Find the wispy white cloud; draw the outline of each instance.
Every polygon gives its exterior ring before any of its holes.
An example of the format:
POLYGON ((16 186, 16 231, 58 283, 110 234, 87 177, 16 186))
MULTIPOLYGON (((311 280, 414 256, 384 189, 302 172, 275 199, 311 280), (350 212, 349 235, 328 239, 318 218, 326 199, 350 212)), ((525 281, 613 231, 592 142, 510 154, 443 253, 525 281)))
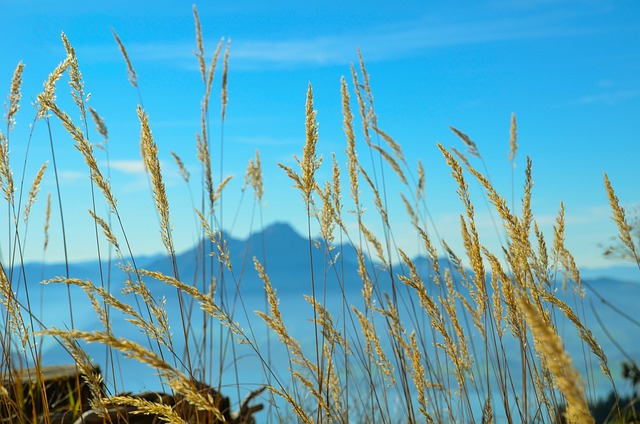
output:
POLYGON ((300 145, 300 139, 281 138, 264 136, 235 136, 230 139, 231 143, 236 143, 264 147, 272 147, 283 146, 300 145))
POLYGON ((640 89, 619 89, 617 90, 611 90, 598 93, 585 95, 576 100, 578 104, 604 104, 608 106, 612 106, 628 100, 640 97, 640 89))
POLYGON ((514 18, 486 21, 445 24, 428 18, 424 18, 411 22, 376 28, 360 34, 349 33, 320 36, 294 40, 238 40, 233 42, 233 58, 235 66, 249 68, 269 66, 320 66, 342 64, 355 59, 356 48, 360 47, 368 61, 381 61, 409 56, 431 49, 450 46, 528 38, 550 37, 574 34, 579 31, 561 25, 561 20, 555 17, 535 17, 533 18, 514 18))
MULTIPOLYGON (((608 224, 610 221, 610 210, 607 204, 603 204, 585 208, 576 212, 567 212, 565 215, 565 224, 568 226, 588 226, 602 224, 608 224)), ((542 227, 551 227, 557 225, 557 213, 553 214, 539 214, 535 215, 536 222, 542 227)))
POLYGON ((610 0, 523 0, 490 0, 487 5, 494 10, 513 10, 530 11, 542 8, 571 8, 575 10, 579 8, 583 9, 588 8, 594 10, 609 10, 614 6, 610 0))
MULTIPOLYGON (((257 69, 291 67, 313 67, 347 63, 356 59, 356 48, 360 47, 368 61, 382 61, 414 55, 429 49, 450 46, 520 39, 564 36, 582 33, 582 29, 570 25, 563 13, 542 13, 530 16, 515 16, 450 23, 427 17, 418 18, 411 22, 396 23, 380 27, 372 27, 367 31, 334 33, 293 39, 256 39, 236 37, 232 40, 232 61, 235 69, 257 69)), ((135 62, 148 61, 159 61, 176 66, 196 69, 197 65, 194 56, 194 43, 190 40, 159 43, 128 43, 127 48, 129 55, 135 62)), ((122 60, 115 46, 78 46, 83 56, 96 61, 122 60)), ((219 40, 209 40, 208 45, 213 46, 219 40)))
POLYGON ((70 183, 75 183, 76 181, 85 180, 89 177, 87 172, 74 171, 68 170, 61 170, 58 174, 60 178, 63 182, 70 183))
MULTIPOLYGON (((118 177, 122 180, 120 184, 124 186, 126 192, 144 191, 149 190, 149 182, 146 176, 146 172, 144 163, 142 159, 122 159, 118 160, 110 160, 109 165, 115 180, 115 173, 122 174, 118 177)), ((163 176, 163 182, 168 186, 182 183, 182 179, 179 175, 178 170, 173 160, 161 160, 160 163, 163 176)), ((194 172, 193 168, 190 172, 194 172)))
POLYGON ((140 159, 136 160, 114 160, 110 161, 109 165, 112 170, 116 170, 123 173, 128 174, 137 175, 145 173, 145 167, 144 162, 140 159))

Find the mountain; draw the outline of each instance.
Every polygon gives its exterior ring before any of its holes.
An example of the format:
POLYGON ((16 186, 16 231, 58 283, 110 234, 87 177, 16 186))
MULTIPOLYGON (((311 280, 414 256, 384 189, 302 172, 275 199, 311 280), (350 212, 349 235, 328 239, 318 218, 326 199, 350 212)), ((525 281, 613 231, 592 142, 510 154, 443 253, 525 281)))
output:
MULTIPOLYGON (((350 246, 335 247, 331 252, 332 257, 339 254, 339 262, 340 272, 344 277, 336 275, 336 271, 329 265, 331 257, 326 254, 326 244, 317 239, 312 240, 311 247, 308 239, 301 236, 287 223, 276 223, 259 232, 252 233, 245 241, 229 237, 223 233, 222 237, 226 244, 232 271, 221 265, 217 257, 219 253, 218 244, 207 239, 190 249, 176 255, 176 261, 180 278, 184 282, 194 283, 200 287, 203 274, 209 278, 213 267, 213 273, 219 284, 222 280, 233 288, 237 285, 246 291, 263 291, 264 284, 254 267, 253 257, 257 258, 265 269, 273 286, 280 291, 295 292, 310 292, 311 268, 309 259, 311 254, 313 262, 313 274, 317 284, 323 285, 326 281, 327 286, 335 289, 339 289, 339 282, 357 276, 358 265, 356 251, 350 246)), ((173 267, 169 258, 163 257, 147 264, 148 269, 173 275, 173 267)))
MULTIPOLYGON (((258 258, 265 268, 272 284, 278 291, 281 312, 291 335, 309 344, 311 308, 300 295, 311 293, 311 277, 310 254, 313 261, 313 273, 318 297, 326 296, 326 306, 334 317, 344 317, 342 287, 350 305, 360 306, 362 281, 358 274, 358 264, 356 250, 348 244, 333 247, 330 256, 326 255, 326 245, 315 238, 311 243, 311 253, 308 239, 298 234, 289 224, 277 223, 242 240, 223 234, 228 250, 232 271, 221 268, 217 258, 210 258, 209 253, 219 254, 216 245, 207 240, 176 255, 176 263, 181 280, 202 288, 202 281, 208 281, 212 271, 216 279, 218 296, 226 292, 226 299, 235 301, 227 306, 236 320, 245 328, 254 327, 259 344, 264 338, 264 324, 252 311, 265 309, 263 283, 254 268, 253 257, 258 258), (204 268, 206 277, 202 278, 204 268)), ((636 340, 639 328, 619 312, 633 316, 640 298, 639 271, 635 275, 627 269, 615 273, 625 272, 626 279, 607 277, 607 271, 582 273, 585 283, 584 321, 605 350, 615 376, 619 376, 619 363, 625 357, 614 345, 619 342, 634 357, 640 354, 636 340)), ((12 271, 13 290, 17 290, 22 301, 26 302, 22 277, 26 274, 32 308, 48 326, 69 327, 71 312, 77 329, 94 330, 103 328, 85 293, 77 287, 60 284, 42 285, 38 283, 44 278, 67 275, 65 264, 26 264, 24 268, 4 269, 9 275, 12 271)), ((156 296, 166 297, 164 308, 171 319, 170 324, 177 340, 176 349, 181 351, 179 309, 175 289, 147 278, 148 286, 156 296)), ((391 293, 390 275, 407 273, 406 267, 396 263, 389 271, 365 255, 365 262, 368 273, 381 291, 391 293)), ((581 358, 581 346, 572 323, 559 317, 559 330, 565 344, 574 358, 581 358)), ((69 263, 69 276, 76 278, 87 279, 97 284, 100 280, 98 262, 69 263)), ((125 321, 120 314, 114 313, 111 317, 116 334, 144 345, 146 340, 136 327, 125 321)), ((173 275, 173 265, 166 255, 136 258, 138 267, 173 275)), ((50 339, 44 339, 47 364, 69 363, 69 355, 50 339)), ((428 277, 434 267, 431 261, 424 257, 413 260, 430 293, 436 296, 441 293, 428 277)), ((123 372, 140 375, 140 385, 153 380, 152 371, 135 362, 123 362, 123 372), (142 372, 148 372, 148 376, 142 377, 142 372)), ((112 266, 111 291, 134 306, 132 298, 119 294, 126 277, 117 267, 112 266)), ((398 282, 397 293, 404 308, 418 308, 414 296, 405 296, 409 288, 398 282)), ((98 344, 91 344, 86 347, 91 357, 100 358, 104 357, 104 348, 98 344)), ((573 295, 569 292, 558 296, 570 305, 575 305, 573 295)), ((254 367, 246 366, 247 382, 257 373, 254 367)), ((447 259, 439 259, 441 270, 450 267, 447 259)), ((200 315, 194 315, 194 328, 198 328, 200 315)), ((452 272, 455 281, 459 281, 458 274, 452 272)))
MULTIPOLYGON (((281 293, 311 293, 311 256, 316 289, 340 290, 343 283, 346 292, 361 291, 362 281, 359 275, 356 249, 347 243, 335 247, 328 253, 325 243, 318 239, 309 240, 299 234, 287 223, 275 223, 243 240, 222 234, 232 271, 220 264, 217 244, 205 239, 193 247, 177 254, 176 261, 179 279, 202 289, 203 281, 209 281, 212 273, 219 287, 243 293, 262 292, 264 284, 254 267, 253 258, 257 258, 265 269, 273 286, 281 293)), ((126 277, 114 261, 110 268, 105 261, 102 265, 102 280, 98 261, 69 263, 68 267, 63 263, 52 264, 28 263, 22 269, 18 267, 12 269, 5 267, 5 271, 13 282, 29 281, 31 286, 38 286, 40 281, 54 277, 68 275, 74 278, 89 280, 98 285, 110 275, 112 289, 120 288, 126 277)), ((583 280, 590 281, 607 279, 619 282, 640 282, 640 271, 634 266, 617 266, 605 269, 581 269, 583 280)), ((391 270, 385 269, 365 255, 365 263, 370 276, 383 290, 390 290, 390 274, 396 275, 408 272, 403 264, 394 264, 391 270)), ((167 255, 159 254, 154 256, 136 257, 136 266, 174 276, 173 264, 167 255)), ((416 267, 428 286, 433 268, 431 261, 424 256, 413 259, 416 267)), ((157 295, 173 296, 175 289, 161 284, 152 284, 157 295)), ((447 259, 442 258, 438 260, 441 270, 449 267, 456 282, 457 274, 451 267, 447 259)), ((597 284, 604 288, 606 284, 597 284)))
MULTIPOLYGON (((242 240, 222 234, 232 271, 221 265, 217 257, 210 254, 219 255, 218 245, 206 239, 193 247, 177 254, 175 260, 180 281, 195 285, 205 292, 203 281, 209 282, 213 273, 218 289, 232 295, 237 291, 244 294, 264 294, 264 283, 255 269, 253 259, 257 258, 265 269, 273 287, 281 294, 312 293, 311 280, 312 271, 309 259, 311 254, 316 290, 340 292, 343 285, 345 292, 359 292, 362 288, 362 282, 358 275, 358 264, 356 250, 349 245, 334 246, 329 254, 324 243, 316 238, 311 241, 295 232, 291 226, 285 223, 276 223, 242 240)), ((48 311, 53 309, 52 300, 62 311, 69 308, 67 298, 71 297, 74 304, 87 303, 87 297, 80 288, 63 284, 42 285, 41 281, 64 276, 90 281, 97 286, 105 285, 118 297, 127 277, 115 260, 110 264, 103 262, 101 268, 98 261, 83 262, 46 264, 38 263, 27 263, 23 267, 3 265, 13 287, 23 301, 28 301, 23 282, 28 280, 29 300, 34 306, 46 302, 48 311)), ((174 271, 172 262, 168 256, 160 254, 147 257, 136 257, 136 267, 173 276, 174 271)), ((147 284, 156 297, 164 296, 168 299, 176 298, 175 288, 146 278, 147 284)), ((389 277, 365 255, 366 266, 372 276, 382 287, 387 287, 389 277)), ((61 313, 67 318, 69 313, 61 313)))
POLYGON ((614 279, 620 281, 634 282, 635 283, 640 284, 640 270, 637 265, 629 263, 630 264, 622 265, 619 264, 604 268, 580 268, 581 278, 590 280, 605 279, 614 279))

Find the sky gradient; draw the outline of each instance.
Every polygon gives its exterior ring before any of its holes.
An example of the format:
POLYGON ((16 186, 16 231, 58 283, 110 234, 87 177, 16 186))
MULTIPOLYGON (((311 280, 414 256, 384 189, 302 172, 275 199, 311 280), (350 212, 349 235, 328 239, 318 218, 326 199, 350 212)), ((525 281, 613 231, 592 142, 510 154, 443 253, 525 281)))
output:
MULTIPOLYGON (((401 144, 412 168, 420 158, 425 168, 427 205, 441 236, 462 255, 458 218, 462 210, 454 182, 435 143, 466 149, 448 126, 462 130, 476 142, 496 189, 518 208, 520 202, 527 154, 533 160, 533 214, 551 243, 553 223, 562 200, 566 206, 567 244, 580 266, 595 267, 613 264, 602 257, 602 247, 616 234, 603 184, 603 172, 608 174, 624 207, 640 204, 637 167, 640 151, 640 5, 637 1, 605 1, 496 0, 492 1, 430 2, 327 1, 318 6, 304 2, 197 2, 208 62, 221 36, 230 39, 229 96, 222 151, 219 101, 220 73, 215 78, 211 112, 214 176, 234 176, 224 196, 222 227, 239 238, 259 229, 260 221, 249 190, 242 196, 243 177, 248 161, 259 149, 264 173, 265 195, 261 222, 289 221, 300 233, 306 233, 305 204, 277 163, 295 166, 294 155, 302 156, 306 89, 312 83, 319 127, 318 153, 325 157, 319 180, 329 179, 331 152, 344 164, 346 141, 342 128, 340 77, 345 76, 351 87, 350 62, 356 62, 359 47, 369 71, 380 127, 401 144), (511 113, 517 116, 519 135, 514 197, 508 143, 511 113)), ((0 69, 1 96, 8 94, 12 75, 19 60, 25 64, 22 106, 9 142, 15 179, 21 174, 34 111, 32 105, 48 75, 66 55, 59 36, 63 30, 75 48, 91 105, 102 115, 109 130, 110 179, 135 253, 146 254, 162 252, 157 220, 139 152, 138 92, 127 81, 127 69, 111 32, 115 29, 125 45, 138 76, 141 98, 158 145, 168 191, 177 251, 189 248, 197 236, 189 195, 169 152, 175 150, 195 177, 190 187, 196 197, 200 191, 194 134, 200 130, 200 102, 204 91, 195 54, 195 33, 191 2, 108 1, 103 2, 0 0, 5 38, 0 69)), ((88 172, 70 137, 51 119, 71 259, 95 258, 88 172)), ((42 256, 42 228, 46 193, 56 191, 50 167, 29 224, 25 258, 38 261, 42 256)), ((34 126, 25 176, 27 188, 39 166, 51 157, 47 126, 40 120, 34 126)), ((475 197, 480 238, 495 250, 498 239, 477 183, 469 181, 475 197)), ((392 214, 395 238, 406 243, 408 252, 418 253, 408 218, 392 214)), ((57 211, 53 212, 47 261, 63 259, 57 211)), ((65 77, 58 85, 59 102, 74 120, 79 117, 70 100, 65 77)), ((390 177, 388 190, 394 203, 398 203, 396 182, 390 177)), ((101 137, 91 128, 90 141, 98 143, 101 137)), ((367 154, 359 131, 360 156, 367 154)), ((376 226, 372 203, 369 211, 372 228, 376 226)), ((484 165, 476 160, 471 163, 483 171, 484 165)), ((97 151, 102 166, 107 156, 97 151)), ((345 177, 343 195, 348 203, 345 177)))

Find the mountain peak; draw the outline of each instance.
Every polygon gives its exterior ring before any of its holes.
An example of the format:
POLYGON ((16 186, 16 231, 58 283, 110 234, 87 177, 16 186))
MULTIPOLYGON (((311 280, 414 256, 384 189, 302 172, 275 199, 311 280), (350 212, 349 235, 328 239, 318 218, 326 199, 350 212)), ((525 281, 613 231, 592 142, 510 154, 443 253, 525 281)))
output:
MULTIPOLYGON (((294 228, 288 223, 283 221, 278 221, 269 225, 264 229, 262 233, 264 236, 269 238, 274 237, 290 238, 293 237, 302 238, 302 236, 296 232, 294 228)), ((260 233, 254 233, 255 236, 260 233)))

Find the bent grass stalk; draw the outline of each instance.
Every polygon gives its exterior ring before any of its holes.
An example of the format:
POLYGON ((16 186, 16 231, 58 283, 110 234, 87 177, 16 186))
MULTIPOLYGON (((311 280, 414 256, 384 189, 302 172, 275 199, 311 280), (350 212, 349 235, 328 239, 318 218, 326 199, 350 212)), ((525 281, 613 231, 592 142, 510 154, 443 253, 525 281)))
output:
MULTIPOLYGON (((565 418, 570 422, 591 422, 584 383, 558 336, 558 322, 568 322, 599 363, 603 374, 613 383, 607 357, 583 319, 584 312, 562 300, 554 290, 558 272, 582 300, 580 272, 565 244, 564 204, 560 208, 550 249, 532 213, 532 161, 527 158, 521 211, 516 211, 496 190, 489 177, 473 168, 463 153, 437 145, 451 171, 463 207, 459 233, 464 246, 464 256, 458 256, 437 231, 427 231, 427 222, 434 224, 428 209, 425 168, 420 160, 413 170, 398 143, 379 127, 368 73, 360 56, 360 77, 354 65, 351 69, 363 140, 372 160, 368 165, 359 160, 349 89, 344 77, 341 81, 342 119, 346 142, 344 159, 350 197, 342 200, 342 159, 333 152, 329 181, 319 181, 322 160, 312 85, 308 85, 305 107, 305 142, 298 170, 279 164, 301 195, 306 212, 310 285, 306 299, 312 310, 313 346, 306 346, 286 326, 276 288, 267 274, 265 258, 253 258, 254 269, 263 284, 266 310, 255 313, 278 338, 287 355, 288 370, 273 370, 270 345, 264 353, 245 310, 249 331, 233 320, 237 299, 244 308, 240 286, 243 274, 222 234, 222 195, 234 182, 222 174, 215 187, 212 172, 209 102, 216 63, 224 46, 221 88, 221 140, 227 111, 230 43, 220 40, 207 69, 200 18, 194 6, 197 62, 204 88, 195 156, 201 166, 201 206, 195 209, 197 231, 210 239, 209 250, 203 242, 199 251, 202 289, 182 281, 171 228, 170 204, 160 157, 142 101, 137 109, 141 151, 159 221, 160 239, 171 262, 171 274, 137 268, 110 182, 98 164, 89 136, 85 109, 87 100, 75 51, 63 34, 67 58, 54 70, 37 100, 37 118, 55 116, 73 139, 111 214, 116 215, 120 232, 96 211, 95 199, 89 213, 95 226, 123 263, 130 258, 132 266, 124 266, 123 296, 110 292, 110 287, 67 276, 47 280, 81 288, 104 330, 46 328, 38 332, 22 318, 23 314, 35 315, 27 301, 26 309, 14 292, 13 274, 0 271, 0 297, 3 307, 3 375, 14 375, 12 354, 27 362, 36 345, 28 341, 45 334, 61 342, 87 377, 95 410, 126 406, 139 414, 156 414, 169 423, 181 420, 180 409, 128 396, 108 396, 113 393, 93 371, 84 343, 100 343, 154 369, 166 386, 215 420, 223 418, 217 402, 197 389, 195 377, 215 378, 214 348, 220 355, 218 390, 227 387, 222 381, 226 350, 231 346, 238 398, 240 394, 236 346, 247 345, 260 362, 274 404, 284 401, 299 422, 432 422, 498 420, 530 422, 555 420, 560 404, 566 401, 565 418), (507 240, 497 254, 482 243, 467 176, 475 178, 501 221, 507 240), (176 289, 185 351, 176 351, 165 305, 148 287, 145 278, 176 289), (427 272, 398 245, 394 203, 401 204, 428 261, 427 272), (57 102, 55 85, 65 71, 70 75, 71 96, 81 113, 82 126, 77 126, 57 102), (148 340, 148 347, 116 335, 109 310, 119 314, 148 340), (341 296, 339 308, 329 303, 327 293, 330 273, 335 273, 341 296), (225 274, 237 285, 233 305, 227 305, 225 274), (353 248, 354 275, 347 275, 344 253, 353 248), (197 321, 191 307, 201 310, 204 333, 196 336, 197 321), (517 345, 518 364, 509 361, 507 349, 517 345), (312 226, 317 221, 322 242, 314 240, 312 226), (396 194, 390 190, 392 179, 403 188, 396 194), (371 215, 380 222, 381 235, 369 219, 371 215), (322 281, 315 275, 321 264, 325 270, 322 281), (217 347, 214 322, 221 324, 217 347), (323 249, 320 263, 315 249, 323 249), (208 269, 203 259, 210 253, 208 269), (16 339, 23 355, 15 350, 16 339), (128 303, 132 296, 138 307, 128 303)), ((0 181, 8 207, 9 247, 25 242, 39 188, 46 179, 46 162, 35 175, 20 222, 13 207, 15 191, 23 189, 24 182, 14 182, 9 159, 8 135, 0 134, 0 181)), ((623 245, 637 258, 631 227, 605 173, 605 187, 623 245)), ((261 207, 269 187, 263 187, 261 158, 258 153, 249 161, 242 189, 252 187, 257 205, 261 207)), ((6 120, 8 131, 14 126, 20 99, 19 88, 24 66, 19 64, 12 81, 6 120)), ((138 77, 115 29, 113 35, 126 63, 130 83, 138 89, 138 77)), ((516 120, 512 114, 508 157, 513 169, 518 147, 516 120)), ((20 404, 0 401, 2 412, 29 421, 20 404)), ((185 184, 193 180, 187 160, 171 151, 185 184)), ((475 142, 463 132, 450 128, 467 145, 469 155, 482 159, 475 142)), ((88 109, 101 136, 107 137, 106 124, 93 109, 88 109)), ((49 215, 47 211, 44 251, 47 247, 49 215)), ((274 406, 279 421, 288 417, 274 406)), ((1 386, 0 398, 12 395, 1 386)), ((589 370, 585 379, 592 380, 595 370, 589 370)))

